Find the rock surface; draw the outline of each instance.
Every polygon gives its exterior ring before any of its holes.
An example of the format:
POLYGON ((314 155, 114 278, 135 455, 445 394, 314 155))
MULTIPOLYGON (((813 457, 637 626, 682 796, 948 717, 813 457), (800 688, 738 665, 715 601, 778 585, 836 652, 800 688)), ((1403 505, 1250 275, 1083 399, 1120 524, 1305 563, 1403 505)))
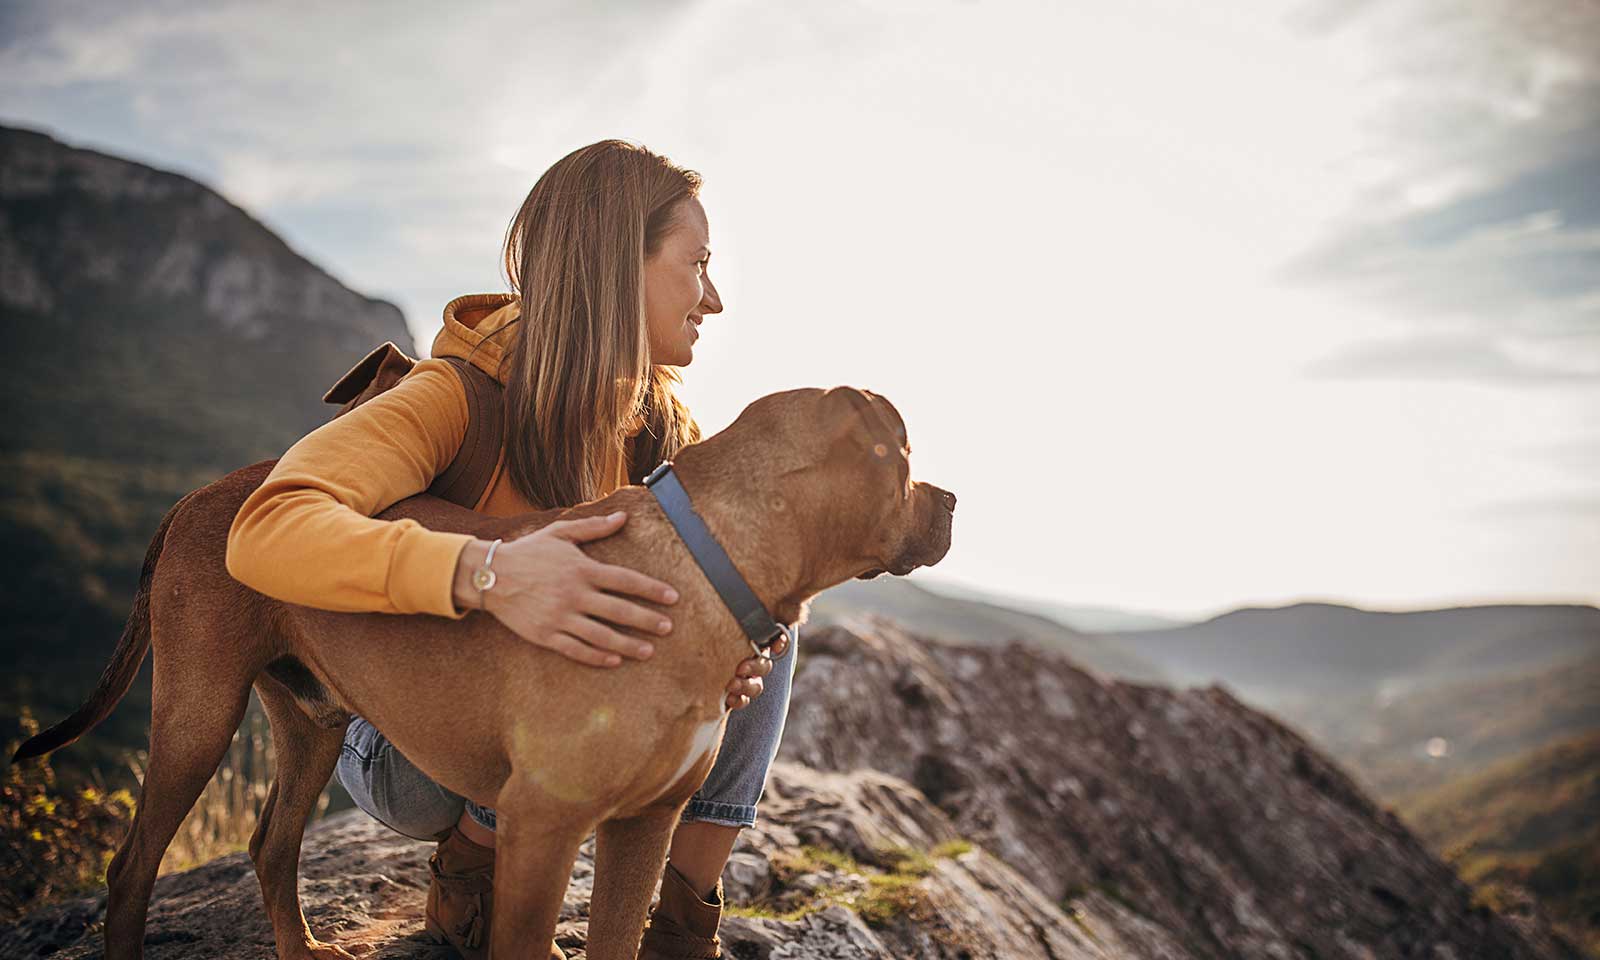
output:
MULTIPOLYGON (((980 650, 932 646, 884 621, 805 632, 788 730, 755 827, 742 833, 724 880, 731 908, 721 928, 726 955, 743 960, 795 958, 985 957, 1084 960, 1091 958, 1578 958, 1577 952, 1531 922, 1519 924, 1472 905, 1467 889, 1406 830, 1296 734, 1217 689, 1182 691, 1108 681, 1065 660, 1016 647, 980 650)), ((324 820, 307 833, 301 889, 312 930, 360 956, 409 959, 450 956, 420 939, 430 845, 407 840, 353 811, 324 820)), ((150 959, 270 956, 271 938, 255 877, 243 853, 158 881, 145 952, 150 959)), ((101 896, 42 909, 0 935, 0 957, 99 957, 101 896)), ((593 873, 591 839, 575 867, 557 938, 580 956, 593 873)))
POLYGON ((1337 766, 1294 731, 1216 687, 1184 690, 1108 680, 1067 660, 1015 644, 999 650, 928 645, 880 617, 806 633, 781 756, 820 770, 876 769, 908 780, 949 816, 960 833, 1020 871, 1053 903, 1081 907, 1092 894, 1118 901, 1198 957, 1495 957, 1580 956, 1534 924, 1507 920, 1473 904, 1470 890, 1389 811, 1377 805, 1337 766))
MULTIPOLYGON (((992 956, 1071 960, 1120 956, 1112 924, 1119 907, 1099 900, 1090 909, 1104 912, 1107 937, 1092 932, 1099 919, 1074 918, 1056 908, 1015 871, 978 848, 934 860, 892 914, 873 924, 852 908, 869 889, 873 860, 890 847, 925 849, 956 838, 952 823, 910 785, 875 771, 829 774, 782 762, 775 766, 760 824, 742 835, 725 887, 732 904, 772 903, 813 909, 796 918, 727 916, 721 928, 726 951, 739 958, 805 957, 992 956), (785 854, 811 844, 845 856, 785 881, 785 854), (837 903, 814 895, 818 889, 836 889, 837 903), (851 860, 859 861, 858 869, 840 869, 851 860)), ((416 960, 454 955, 421 939, 430 845, 399 836, 358 811, 344 811, 308 830, 301 868, 301 891, 308 921, 318 935, 359 956, 416 960)), ((145 953, 148 958, 255 958, 272 954, 272 938, 255 876, 246 855, 240 852, 158 881, 149 916, 145 953)), ((103 895, 42 910, 0 935, 0 956, 71 959, 99 957, 103 895)), ((576 862, 558 933, 558 943, 576 953, 585 939, 593 872, 593 837, 576 862)))

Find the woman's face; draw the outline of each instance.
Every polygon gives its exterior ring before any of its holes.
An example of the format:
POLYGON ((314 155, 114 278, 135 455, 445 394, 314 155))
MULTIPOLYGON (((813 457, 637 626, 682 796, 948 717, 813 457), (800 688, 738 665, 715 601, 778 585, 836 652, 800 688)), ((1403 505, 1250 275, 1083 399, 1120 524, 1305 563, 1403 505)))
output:
POLYGON ((686 366, 692 361, 694 344, 699 336, 698 327, 704 315, 721 312, 722 304, 709 275, 709 235, 706 214, 697 198, 689 198, 679 204, 677 223, 670 229, 657 253, 645 261, 645 305, 651 364, 686 366))

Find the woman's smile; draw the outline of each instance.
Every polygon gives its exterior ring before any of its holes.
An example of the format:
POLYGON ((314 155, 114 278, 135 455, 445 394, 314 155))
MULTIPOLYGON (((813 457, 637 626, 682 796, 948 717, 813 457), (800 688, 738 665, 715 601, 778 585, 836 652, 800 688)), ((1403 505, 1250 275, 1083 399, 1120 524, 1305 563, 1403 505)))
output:
POLYGON ((704 210, 695 197, 680 202, 675 222, 658 249, 646 258, 644 290, 651 363, 684 366, 693 361, 693 348, 700 337, 699 327, 708 315, 722 312, 723 306, 709 272, 711 253, 708 227, 704 210))

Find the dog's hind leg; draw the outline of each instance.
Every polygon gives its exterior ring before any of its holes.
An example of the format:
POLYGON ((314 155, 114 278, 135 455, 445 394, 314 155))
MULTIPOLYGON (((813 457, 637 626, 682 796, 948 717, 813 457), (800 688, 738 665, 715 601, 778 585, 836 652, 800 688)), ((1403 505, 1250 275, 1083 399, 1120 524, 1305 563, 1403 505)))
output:
POLYGON ((266 709, 271 728, 275 755, 274 779, 249 847, 273 929, 279 960, 354 960, 343 948, 317 941, 306 924, 298 894, 298 871, 304 827, 338 760, 344 730, 319 727, 301 710, 293 694, 277 680, 265 673, 256 679, 256 689, 266 709))
POLYGON ((148 761, 131 829, 108 866, 105 940, 107 960, 136 960, 141 957, 148 903, 162 857, 181 823, 216 770, 228 748, 248 703, 249 677, 238 677, 234 683, 210 674, 216 665, 163 657, 158 646, 153 673, 151 735, 148 761))
POLYGON ((586 956, 592 960, 633 960, 637 955, 649 905, 657 883, 661 879, 670 841, 683 805, 653 808, 635 817, 602 822, 597 828, 595 870, 586 956))

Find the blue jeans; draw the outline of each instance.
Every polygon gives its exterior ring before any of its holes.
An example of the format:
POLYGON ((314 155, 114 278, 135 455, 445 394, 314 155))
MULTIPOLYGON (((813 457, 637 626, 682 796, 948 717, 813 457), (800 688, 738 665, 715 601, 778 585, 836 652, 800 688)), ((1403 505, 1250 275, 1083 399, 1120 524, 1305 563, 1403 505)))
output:
MULTIPOLYGON (((464 809, 473 820, 492 830, 496 825, 495 811, 472 802, 434 782, 402 755, 374 726, 358 716, 349 724, 336 768, 339 781, 362 810, 399 833, 420 840, 434 839, 455 825, 464 809)), ((799 637, 797 626, 794 641, 764 679, 764 692, 747 706, 730 712, 722 745, 708 777, 686 806, 680 822, 700 821, 732 826, 753 826, 756 820, 756 806, 764 791, 767 774, 779 747, 787 713, 799 637)), ((671 652, 658 644, 659 656, 671 652)))

